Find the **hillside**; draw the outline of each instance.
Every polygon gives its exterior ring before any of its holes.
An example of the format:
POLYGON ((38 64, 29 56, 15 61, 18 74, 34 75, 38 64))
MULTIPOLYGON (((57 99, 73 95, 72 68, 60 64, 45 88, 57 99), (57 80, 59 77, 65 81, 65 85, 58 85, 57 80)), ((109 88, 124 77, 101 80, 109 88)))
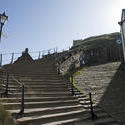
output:
POLYGON ((61 73, 65 74, 72 63, 75 63, 76 67, 80 67, 84 65, 90 65, 96 63, 104 63, 109 62, 122 60, 122 48, 120 43, 119 45, 116 41, 120 38, 120 33, 112 33, 110 34, 106 34, 98 36, 90 37, 83 40, 77 40, 73 41, 73 45, 70 50, 62 52, 63 53, 58 53, 58 58, 60 65, 60 69, 61 73))
POLYGON ((83 40, 74 40, 73 43, 73 47, 71 48, 75 48, 81 46, 86 46, 88 48, 93 47, 91 48, 99 46, 100 42, 102 44, 106 44, 104 45, 109 44, 115 45, 114 44, 114 40, 115 42, 117 38, 119 38, 120 33, 116 32, 116 33, 107 34, 96 36, 90 37, 83 40))

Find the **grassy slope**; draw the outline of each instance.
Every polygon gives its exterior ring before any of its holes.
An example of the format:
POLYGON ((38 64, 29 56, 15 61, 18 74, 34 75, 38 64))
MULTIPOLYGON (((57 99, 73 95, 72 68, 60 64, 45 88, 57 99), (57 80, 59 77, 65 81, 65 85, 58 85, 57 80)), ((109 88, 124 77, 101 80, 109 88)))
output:
POLYGON ((108 46, 109 44, 113 46, 116 45, 117 45, 116 40, 117 36, 121 33, 115 32, 117 33, 106 34, 98 36, 90 37, 86 39, 82 40, 81 41, 78 46, 74 46, 71 48, 72 50, 80 48, 87 49, 95 48, 99 47, 108 46))

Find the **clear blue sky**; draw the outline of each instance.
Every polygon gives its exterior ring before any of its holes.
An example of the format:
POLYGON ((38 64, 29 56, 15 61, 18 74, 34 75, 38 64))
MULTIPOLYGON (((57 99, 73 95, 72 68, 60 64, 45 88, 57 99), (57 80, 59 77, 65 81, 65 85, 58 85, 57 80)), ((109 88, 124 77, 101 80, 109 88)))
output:
POLYGON ((0 45, 0 52, 15 52, 24 50, 27 46, 31 51, 35 51, 47 49, 52 48, 57 46, 61 49, 64 49, 72 45, 73 39, 83 39, 90 36, 97 35, 114 32, 119 32, 120 28, 117 21, 120 21, 121 14, 121 10, 125 7, 125 0, 0 0, 0 13, 5 11, 9 18, 4 27, 4 33, 8 35, 8 38, 3 38, 2 36, 2 41, 0 45))

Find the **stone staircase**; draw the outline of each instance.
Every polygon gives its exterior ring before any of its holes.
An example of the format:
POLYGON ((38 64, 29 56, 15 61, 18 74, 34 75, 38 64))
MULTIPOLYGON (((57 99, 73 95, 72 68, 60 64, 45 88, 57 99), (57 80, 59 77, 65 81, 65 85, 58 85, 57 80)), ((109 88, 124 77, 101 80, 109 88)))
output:
POLYGON ((95 103, 95 108, 99 106, 100 108, 104 110, 114 119, 121 125, 125 125, 125 105, 124 101, 125 97, 125 75, 125 71, 122 71, 121 68, 121 62, 109 62, 111 63, 100 64, 86 67, 83 71, 81 71, 79 75, 75 76, 75 81, 77 84, 78 88, 87 93, 88 93, 91 91, 93 94, 93 98, 95 103))
MULTIPOLYGON (((118 125, 113 119, 104 112, 101 108, 97 107, 96 106, 95 113, 98 113, 99 117, 96 121, 92 121, 91 119, 91 115, 89 111, 90 107, 89 106, 89 98, 76 91, 75 96, 72 96, 71 89, 64 79, 56 73, 56 69, 51 61, 45 60, 38 60, 31 64, 14 64, 5 66, 4 68, 18 80, 22 83, 24 84, 24 113, 21 118, 20 116, 17 120, 18 125, 118 125)), ((0 98, 1 102, 5 109, 11 113, 13 117, 16 117, 17 113, 19 113, 21 104, 21 92, 18 86, 13 79, 9 79, 9 89, 8 98, 0 98)))

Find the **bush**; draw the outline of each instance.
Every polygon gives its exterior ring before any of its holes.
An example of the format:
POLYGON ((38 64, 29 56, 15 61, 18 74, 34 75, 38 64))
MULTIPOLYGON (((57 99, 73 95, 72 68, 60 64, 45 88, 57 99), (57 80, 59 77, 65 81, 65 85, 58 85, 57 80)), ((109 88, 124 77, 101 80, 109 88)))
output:
POLYGON ((16 125, 16 124, 15 120, 14 120, 9 112, 5 111, 4 107, 1 105, 0 106, 0 125, 16 125))

